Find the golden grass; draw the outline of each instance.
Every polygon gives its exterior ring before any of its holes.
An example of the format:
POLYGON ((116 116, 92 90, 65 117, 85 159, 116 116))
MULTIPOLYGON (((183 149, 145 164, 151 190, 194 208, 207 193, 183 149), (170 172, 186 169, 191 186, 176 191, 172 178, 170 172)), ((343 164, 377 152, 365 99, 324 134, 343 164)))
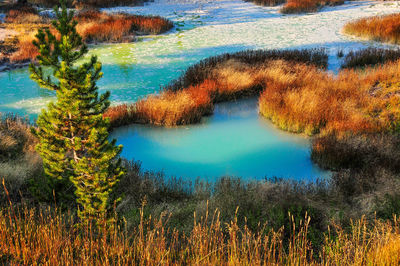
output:
POLYGON ((33 135, 31 132, 31 127, 27 121, 27 120, 15 115, 4 115, 0 113, 0 160, 13 158, 20 155, 24 153, 33 152, 34 148, 37 143, 37 139, 33 135))
POLYGON ((28 6, 17 6, 15 7, 10 9, 7 13, 5 20, 6 23, 30 24, 37 24, 42 23, 47 20, 38 14, 37 10, 32 7, 28 6))
POLYGON ((287 0, 286 4, 282 7, 281 12, 289 14, 290 13, 297 13, 314 12, 318 11, 321 7, 326 6, 339 5, 344 3, 344 1, 342 0, 287 0))
POLYGON ((25 62, 30 62, 30 61, 35 59, 39 54, 37 47, 33 45, 33 41, 35 38, 34 33, 29 33, 31 34, 24 35, 20 35, 18 38, 18 50, 10 56, 10 61, 14 63, 25 62))
POLYGON ((399 110, 395 107, 399 101, 400 61, 375 68, 369 68, 362 72, 351 70, 344 70, 336 77, 310 66, 300 65, 293 66, 280 62, 278 66, 271 70, 276 73, 271 75, 275 79, 266 84, 266 89, 260 97, 259 105, 261 114, 270 119, 281 128, 287 130, 295 132, 303 132, 311 134, 322 132, 349 132, 357 133, 376 132, 389 129, 399 118, 399 110))
POLYGON ((146 123, 168 126, 182 125, 199 122, 202 116, 212 113, 214 103, 253 95, 257 95, 261 92, 259 103, 260 113, 281 128, 288 131, 312 135, 318 133, 342 133, 346 132, 361 133, 387 131, 394 127, 400 116, 399 110, 395 107, 400 100, 400 61, 373 68, 368 68, 363 71, 349 70, 342 70, 337 77, 313 66, 279 60, 260 65, 251 65, 232 59, 215 66, 208 79, 198 85, 179 90, 165 90, 159 94, 150 96, 124 108, 118 107, 110 108, 104 116, 110 117, 113 125, 121 125, 127 122, 146 123))
POLYGON ((325 265, 399 265, 400 261, 400 237, 399 225, 397 220, 392 224, 376 220, 371 228, 363 217, 360 221, 352 222, 351 229, 348 233, 344 230, 337 227, 335 231, 336 237, 326 236, 323 257, 323 261, 325 265))
POLYGON ((188 124, 199 122, 203 116, 212 114, 214 103, 257 95, 263 90, 262 71, 275 59, 283 58, 292 62, 305 62, 323 67, 326 63, 325 53, 321 50, 260 50, 258 51, 245 51, 233 54, 227 54, 209 58, 188 68, 185 74, 158 94, 150 95, 134 104, 112 107, 107 110, 104 117, 110 117, 113 126, 125 125, 131 123, 148 123, 157 125, 172 126, 188 124))
MULTIPOLYGON (((156 16, 145 16, 122 14, 109 14, 99 11, 89 10, 77 13, 76 20, 78 21, 77 30, 86 42, 118 42, 133 41, 136 34, 159 34, 173 28, 173 23, 166 19, 156 16)), ((41 17, 37 14, 36 10, 32 8, 11 9, 7 14, 5 26, 8 28, 18 32, 16 48, 17 51, 8 56, 9 61, 13 63, 25 63, 35 59, 38 54, 38 50, 32 43, 39 28, 48 28, 52 29, 49 19, 41 17)))
POLYGON ((343 31, 348 34, 357 36, 363 38, 383 42, 387 42, 396 44, 400 44, 400 13, 388 15, 364 18, 348 23, 344 26, 343 31))
POLYGON ((11 206, 0 210, 0 262, 10 265, 29 265, 33 264, 54 265, 62 264, 73 265, 223 265, 375 265, 399 265, 400 237, 399 225, 396 219, 392 222, 376 221, 370 224, 363 218, 351 224, 349 233, 339 227, 327 233, 321 247, 312 247, 308 237, 310 217, 306 216, 304 221, 296 224, 293 217, 289 214, 293 228, 282 228, 276 231, 261 225, 255 233, 246 226, 240 228, 236 218, 226 224, 221 224, 218 210, 211 216, 207 211, 205 216, 198 219, 194 213, 194 222, 192 231, 186 235, 168 226, 168 216, 162 215, 158 220, 144 219, 143 207, 140 212, 140 223, 138 227, 128 230, 126 226, 114 223, 110 226, 103 225, 99 230, 89 227, 81 228, 74 226, 73 216, 68 213, 64 214, 49 209, 40 211, 26 208, 15 208, 11 206))
POLYGON ((16 51, 10 54, 7 54, 7 59, 12 63, 25 63, 35 59, 38 54, 37 48, 33 45, 32 41, 35 39, 35 35, 38 29, 45 27, 49 27, 50 19, 40 16, 35 8, 28 6, 19 6, 17 5, 11 9, 7 12, 4 24, 6 28, 11 30, 17 33, 16 37, 16 43, 12 45, 14 46, 16 51))
MULTIPOLYGON (((68 7, 73 7, 82 9, 89 8, 97 8, 117 6, 134 6, 144 4, 142 3, 147 2, 150 0, 67 0, 66 2, 68 7)), ((36 6, 52 8, 55 6, 59 5, 59 0, 28 0, 28 3, 36 6)))
POLYGON ((216 86, 215 82, 207 80, 201 84, 196 86, 192 86, 184 90, 176 91, 177 92, 167 91, 163 92, 159 95, 152 95, 143 100, 138 101, 135 106, 135 111, 138 120, 142 123, 149 123, 157 125, 161 125, 170 126, 188 124, 199 122, 204 115, 212 113, 213 105, 212 95, 216 86))
POLYGON ((129 106, 129 112, 126 108, 120 107, 109 108, 105 114, 105 117, 110 117, 112 125, 126 124, 124 120, 139 123, 168 126, 172 126, 190 124, 199 122, 203 116, 212 114, 215 102, 225 101, 250 95, 256 94, 259 90, 259 86, 257 86, 257 80, 251 73, 244 70, 246 67, 250 71, 251 68, 235 60, 230 60, 221 67, 217 67, 218 70, 214 70, 213 79, 206 79, 200 84, 183 89, 174 91, 170 90, 164 90, 160 94, 150 95, 143 99, 129 106), (232 71, 236 67, 241 68, 241 70, 232 71), (120 109, 119 114, 117 109, 120 109))
POLYGON ((76 17, 78 22, 77 29, 78 33, 82 36, 85 41, 92 42, 119 42, 132 40, 131 35, 133 35, 137 32, 148 34, 158 34, 166 31, 172 28, 173 24, 169 20, 159 17, 122 14, 108 14, 100 11, 88 10, 90 11, 80 12, 76 17))

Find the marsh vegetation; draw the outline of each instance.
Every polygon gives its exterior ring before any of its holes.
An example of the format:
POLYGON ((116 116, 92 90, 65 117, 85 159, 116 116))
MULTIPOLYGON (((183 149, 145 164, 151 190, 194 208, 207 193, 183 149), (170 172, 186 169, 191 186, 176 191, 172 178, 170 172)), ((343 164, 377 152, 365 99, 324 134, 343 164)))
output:
POLYGON ((363 18, 346 24, 343 30, 345 33, 366 39, 383 42, 386 42, 396 44, 400 44, 400 13, 387 15, 363 18))
MULTIPOLYGON (((43 170, 51 159, 42 145, 42 160, 34 148, 42 140, 32 133, 41 129, 49 132, 45 125, 53 124, 42 118, 39 127, 16 115, 2 115, 0 122, 0 175, 3 185, 0 195, 0 263, 15 265, 68 263, 104 265, 117 264, 227 264, 303 264, 340 265, 344 263, 356 265, 373 264, 399 265, 400 239, 398 216, 400 212, 400 140, 399 136, 400 64, 398 51, 374 48, 346 53, 341 69, 336 76, 327 71, 328 55, 325 50, 262 50, 227 53, 206 59, 188 68, 181 77, 167 85, 159 94, 150 95, 133 104, 126 104, 108 108, 103 122, 102 112, 109 103, 96 106, 96 121, 107 123, 110 117, 113 127, 134 123, 174 126, 199 122, 203 116, 212 114, 215 103, 253 96, 258 97, 260 115, 269 119, 282 130, 311 135, 311 157, 315 163, 333 172, 330 179, 307 182, 276 178, 245 181, 240 178, 225 176, 210 184, 199 179, 192 183, 185 179, 166 176, 161 172, 145 171, 137 161, 121 160, 125 173, 109 192, 108 219, 82 226, 81 219, 77 214, 81 203, 73 201, 59 201, 54 190, 48 189, 48 171, 43 170)), ((91 11, 77 16, 82 36, 87 41, 123 41, 126 33, 115 32, 112 25, 100 35, 90 35, 98 23, 105 30, 109 24, 136 23, 135 30, 150 33, 160 21, 154 18, 134 23, 122 14, 112 15, 91 11)), ((81 156, 85 156, 80 144, 73 143, 81 156)), ((94 81, 81 87, 97 89, 94 81)), ((92 64, 84 65, 99 68, 96 60, 92 59, 92 64)), ((51 118, 63 116, 63 112, 57 111, 51 118)), ((79 78, 77 83, 91 80, 91 75, 87 79, 79 78)), ((100 72, 89 72, 98 79, 100 72)), ((77 114, 74 125, 82 121, 77 114)), ((70 108, 89 106, 82 103, 70 108)), ((65 125, 60 122, 55 131, 65 125)), ((70 123, 71 117, 62 122, 70 123)), ((19 18, 9 16, 10 21, 19 18)), ((63 152, 61 148, 51 152, 63 152)), ((89 130, 79 134, 84 136, 89 130)))
MULTIPOLYGON (((138 35, 160 34, 169 30, 173 27, 173 23, 167 19, 157 16, 146 16, 123 14, 125 13, 110 14, 93 9, 86 9, 76 13, 75 19, 78 23, 77 27, 77 31, 82 37, 86 43, 113 43, 130 42, 135 41, 138 35)), ((45 15, 40 15, 36 8, 29 6, 20 6, 18 5, 7 10, 4 23, 5 28, 17 33, 15 35, 4 40, 2 50, 2 57, 0 60, 3 63, 10 63, 16 65, 20 63, 28 63, 35 59, 38 54, 38 50, 33 44, 37 30, 43 28, 48 29, 55 34, 55 28, 50 24, 51 19, 45 15)))
POLYGON ((256 4, 266 6, 274 6, 283 4, 282 9, 281 7, 280 12, 286 14, 303 13, 316 12, 323 7, 328 6, 334 6, 344 4, 344 0, 244 0, 247 1, 253 2, 256 4))

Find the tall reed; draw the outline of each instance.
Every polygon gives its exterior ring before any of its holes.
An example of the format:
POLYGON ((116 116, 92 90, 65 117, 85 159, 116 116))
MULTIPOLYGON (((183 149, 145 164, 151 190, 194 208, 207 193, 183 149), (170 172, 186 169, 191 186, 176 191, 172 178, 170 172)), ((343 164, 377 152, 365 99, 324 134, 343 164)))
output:
POLYGON ((77 14, 76 18, 78 22, 77 31, 87 42, 119 42, 132 40, 130 35, 134 35, 138 32, 144 34, 159 34, 173 28, 173 23, 166 19, 156 16, 146 16, 123 14, 124 13, 116 14, 108 14, 104 12, 90 10, 88 11, 84 11, 77 14))
POLYGON ((286 4, 281 8, 281 12, 287 14, 297 13, 316 12, 321 8, 325 6, 327 6, 340 5, 344 3, 344 0, 287 0, 286 4))
POLYGON ((160 94, 152 95, 140 100, 136 103, 125 107, 118 106, 109 108, 105 115, 110 118, 114 126, 132 123, 148 123, 158 125, 173 126, 199 122, 203 116, 212 114, 214 103, 250 96, 258 95, 263 89, 258 72, 268 66, 269 62, 278 59, 283 59, 292 62, 302 62, 312 64, 322 68, 327 66, 327 56, 324 50, 318 49, 312 50, 264 50, 246 51, 230 54, 225 54, 208 58, 188 68, 182 76, 165 87, 160 94))
POLYGON ((343 31, 348 34, 357 36, 359 37, 376 41, 398 44, 400 43, 400 12, 395 14, 362 18, 348 23, 344 26, 343 31))
POLYGON ((321 252, 315 252, 308 239, 310 218, 306 216, 304 220, 297 223, 289 213, 292 228, 282 228, 276 231, 262 226, 255 233, 246 226, 239 228, 236 217, 226 225, 221 224, 218 211, 211 215, 207 212, 205 216, 198 219, 195 213, 193 230, 186 235, 168 226, 168 216, 162 215, 158 220, 144 218, 143 207, 140 211, 140 222, 138 227, 128 231, 124 223, 115 223, 111 226, 104 226, 97 230, 90 227, 80 228, 75 226, 74 216, 69 213, 62 214, 56 209, 37 210, 28 208, 16 208, 11 204, 0 211, 0 261, 5 264, 16 265, 47 264, 51 265, 66 264, 107 265, 156 265, 160 264, 177 265, 185 264, 196 265, 306 265, 310 264, 319 265, 363 265, 367 264, 396 265, 400 262, 400 235, 399 226, 396 217, 393 223, 377 221, 369 223, 364 219, 351 223, 349 232, 339 227, 335 227, 326 234, 321 252), (289 232, 289 238, 285 239, 285 231, 289 232))
POLYGON ((382 64, 399 60, 400 58, 400 49, 395 49, 373 48, 364 49, 355 51, 350 51, 345 57, 341 66, 341 68, 360 68, 382 64))
MULTIPOLYGON (((324 133, 337 132, 369 133, 384 131, 389 131, 396 128, 400 118, 400 114, 396 106, 399 99, 400 91, 396 85, 400 78, 400 60, 373 68, 366 68, 362 72, 355 70, 342 70, 336 77, 315 66, 302 63, 301 57, 296 63, 294 56, 291 61, 283 60, 272 60, 279 57, 274 53, 270 54, 266 53, 271 59, 265 57, 258 61, 259 57, 252 57, 252 53, 242 54, 225 55, 218 58, 211 58, 192 67, 180 78, 164 89, 161 93, 149 96, 126 108, 116 107, 110 108, 105 115, 112 118, 112 124, 119 125, 133 123, 147 123, 168 126, 180 125, 199 122, 202 116, 212 113, 214 103, 250 96, 256 96, 261 93, 259 103, 261 115, 270 119, 279 127, 285 130, 312 135, 323 131, 324 133)), ((285 60, 287 53, 283 52, 279 55, 285 60)), ((313 63, 312 58, 309 62, 313 63)))
MULTIPOLYGON (((124 13, 114 14, 109 14, 95 10, 85 10, 78 13, 75 18, 78 21, 77 30, 86 42, 127 42, 134 41, 136 35, 151 34, 159 34, 169 30, 173 27, 173 23, 167 19, 157 16, 146 16, 123 14, 124 13)), ((38 50, 32 43, 39 28, 48 28, 53 31, 49 18, 40 16, 35 8, 29 7, 20 7, 9 10, 6 16, 6 27, 18 32, 16 39, 19 41, 14 45, 16 51, 12 53, 6 58, 13 63, 25 63, 34 60, 38 54, 38 50)))
POLYGON ((308 134, 335 132, 341 133, 345 132, 360 133, 387 131, 394 127, 400 117, 395 103, 399 100, 399 89, 395 84, 400 80, 400 61, 377 67, 366 69, 362 72, 351 70, 343 70, 336 77, 310 66, 300 65, 296 66, 280 63, 276 67, 269 70, 273 79, 267 83, 266 88, 260 97, 259 105, 261 114, 270 119, 281 128, 287 130, 295 132, 304 132, 308 134))

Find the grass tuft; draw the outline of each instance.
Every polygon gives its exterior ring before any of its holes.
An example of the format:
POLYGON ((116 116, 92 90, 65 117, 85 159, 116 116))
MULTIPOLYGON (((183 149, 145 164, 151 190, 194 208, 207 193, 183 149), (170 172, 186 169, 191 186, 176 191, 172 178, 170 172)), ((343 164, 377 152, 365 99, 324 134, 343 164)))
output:
POLYGON ((313 50, 267 50, 245 51, 232 54, 225 54, 206 59, 188 68, 184 74, 165 88, 160 94, 151 95, 130 106, 112 107, 106 112, 105 116, 110 117, 113 125, 124 125, 132 123, 148 123, 158 125, 172 126, 188 124, 199 122, 203 116, 212 114, 214 103, 251 96, 258 95, 264 87, 261 80, 262 70, 271 62, 278 59, 287 60, 291 62, 302 62, 312 64, 324 68, 327 64, 327 56, 324 50, 315 49, 313 50))
POLYGON ((286 2, 286 0, 243 0, 247 2, 252 2, 258 5, 267 6, 274 6, 282 4, 286 2))
POLYGON ((105 225, 97 231, 90 227, 84 228, 75 227, 74 216, 68 213, 61 215, 58 210, 47 209, 40 211, 27 208, 15 208, 11 206, 0 211, 0 246, 1 262, 7 264, 62 264, 119 265, 130 265, 139 263, 146 265, 164 264, 209 265, 225 264, 238 265, 291 265, 298 264, 339 265, 343 263, 354 265, 399 265, 400 235, 399 226, 396 219, 393 223, 376 221, 369 223, 363 218, 352 223, 347 231, 338 226, 333 227, 325 236, 321 252, 315 251, 309 240, 309 232, 310 217, 306 215, 302 221, 298 221, 289 213, 290 227, 277 230, 269 229, 261 225, 257 231, 252 231, 247 226, 239 227, 236 216, 228 223, 222 225, 218 210, 198 218, 194 212, 193 230, 187 236, 168 226, 168 216, 161 215, 159 219, 145 218, 143 206, 140 212, 139 227, 129 232, 124 225, 115 223, 110 226, 105 225))
MULTIPOLYGON (((91 9, 78 12, 75 18, 78 22, 77 29, 78 33, 83 37, 84 41, 88 43, 109 42, 127 42, 134 41, 136 35, 160 34, 169 30, 173 27, 173 23, 167 19, 157 16, 149 16, 131 15, 122 13, 114 14, 110 14, 91 9)), ((9 61, 14 64, 17 63, 26 63, 36 59, 38 52, 37 48, 32 43, 39 28, 49 28, 53 30, 50 24, 50 19, 39 15, 36 9, 32 7, 22 7, 18 6, 9 10, 6 15, 5 24, 6 28, 16 32, 15 41, 13 40, 0 46, 1 51, 5 54, 5 58, 0 58, 1 61, 5 62, 9 61)))
POLYGON ((396 122, 400 117, 396 104, 399 100, 400 65, 399 61, 374 68, 368 68, 361 72, 350 70, 343 70, 336 77, 310 66, 281 64, 270 71, 276 71, 271 76, 275 79, 267 85, 265 90, 260 97, 260 113, 271 120, 279 127, 289 131, 309 134, 335 132, 342 133, 346 132, 361 133, 389 131, 398 127, 396 122))
POLYGON ((107 14, 107 13, 94 10, 87 10, 89 11, 84 11, 77 14, 76 18, 78 22, 77 30, 86 42, 116 42, 131 41, 135 34, 139 32, 142 34, 159 34, 167 31, 173 27, 173 23, 166 19, 156 16, 149 16, 131 15, 122 13, 114 14, 107 14))
POLYGON ((397 44, 400 44, 400 13, 382 16, 377 16, 359 19, 355 21, 347 23, 342 30, 347 34, 354 35, 358 37, 381 42, 385 42, 397 44))
POLYGON ((301 13, 316 12, 321 8, 325 6, 334 6, 344 4, 344 0, 287 0, 286 4, 282 7, 281 12, 285 14, 301 13))
POLYGON ((363 68, 380 64, 384 64, 384 63, 396 61, 400 59, 400 49, 394 49, 372 48, 369 48, 356 51, 351 51, 346 55, 342 64, 340 68, 363 68))

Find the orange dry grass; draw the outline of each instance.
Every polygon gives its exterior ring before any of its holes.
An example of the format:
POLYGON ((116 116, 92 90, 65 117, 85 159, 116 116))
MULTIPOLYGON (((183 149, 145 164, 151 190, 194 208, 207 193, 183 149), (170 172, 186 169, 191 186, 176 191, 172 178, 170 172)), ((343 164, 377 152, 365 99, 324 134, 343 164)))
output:
POLYGON ((37 47, 32 44, 33 40, 35 39, 34 34, 31 34, 27 35, 23 35, 19 36, 18 41, 18 50, 10 56, 10 61, 16 63, 22 62, 26 62, 32 60, 34 60, 39 54, 37 47))
POLYGON ((335 237, 327 234, 320 253, 315 252, 308 238, 310 218, 306 216, 305 220, 296 228, 293 217, 289 215, 293 224, 292 228, 282 228, 277 231, 260 228, 257 232, 253 232, 247 227, 239 228, 236 218, 226 225, 222 225, 217 210, 211 218, 208 213, 198 221, 195 214, 193 229, 187 236, 169 227, 164 216, 158 220, 144 219, 143 207, 140 212, 140 222, 139 227, 129 230, 116 224, 96 230, 89 227, 80 228, 75 226, 71 215, 62 215, 55 211, 38 212, 32 209, 15 210, 12 205, 0 211, 0 261, 8 265, 29 265, 33 264, 56 265, 60 264, 73 265, 160 265, 308 265, 399 265, 400 237, 399 225, 395 219, 395 223, 375 221, 371 226, 363 219, 352 224, 349 234, 337 227, 335 231, 335 237), (289 237, 285 239, 285 230, 289 237), (285 241, 288 245, 284 246, 285 241))
POLYGON ((307 238, 307 232, 310 219, 306 216, 306 222, 299 228, 293 231, 290 247, 286 251, 283 247, 283 230, 266 232, 262 229, 256 233, 251 232, 247 227, 239 228, 236 219, 225 226, 221 225, 218 212, 214 213, 213 217, 209 217, 208 213, 198 221, 195 215, 193 231, 187 236, 167 226, 163 214, 158 221, 144 220, 142 207, 140 225, 131 232, 115 224, 95 230, 87 227, 80 229, 74 225, 73 216, 69 215, 65 216, 50 210, 45 213, 26 208, 21 211, 9 207, 0 211, 0 247, 1 261, 11 265, 28 265, 35 264, 56 265, 60 264, 73 265, 183 265, 207 265, 228 264, 233 265, 271 263, 289 263, 300 262, 304 264, 307 260, 312 258, 310 244, 307 238))
POLYGON ((42 23, 47 20, 39 15, 36 9, 32 7, 28 6, 15 6, 7 12, 5 20, 6 23, 25 24, 35 24, 42 23))
POLYGON ((138 120, 142 123, 149 123, 159 125, 172 126, 199 122, 204 115, 212 112, 213 106, 212 93, 216 86, 215 82, 207 80, 197 86, 192 86, 184 90, 180 90, 175 92, 169 91, 162 92, 160 95, 152 95, 143 100, 138 101, 135 105, 135 112, 138 120))
POLYGON ((34 36, 39 28, 45 27, 49 27, 49 19, 44 17, 40 16, 35 8, 28 6, 17 6, 7 12, 5 20, 5 24, 6 28, 14 31, 18 33, 16 36, 17 42, 15 46, 17 51, 8 56, 8 59, 13 63, 25 63, 31 60, 35 59, 38 54, 38 49, 31 43, 35 38, 34 36))
POLYGON ((105 116, 110 117, 113 126, 126 124, 134 122, 170 126, 199 122, 201 117, 212 112, 214 103, 257 94, 262 91, 259 102, 261 114, 270 119, 278 126, 283 129, 294 132, 312 134, 321 132, 328 133, 336 132, 341 133, 350 131, 357 133, 376 132, 393 128, 400 117, 400 111, 395 108, 400 100, 400 61, 388 64, 375 68, 369 68, 360 73, 354 70, 342 70, 338 76, 334 76, 313 66, 288 62, 280 60, 258 65, 251 65, 234 60, 229 60, 215 66, 208 78, 199 85, 175 91, 171 90, 166 90, 157 95, 151 95, 128 107, 118 107, 110 108, 105 116))
POLYGON ((132 121, 136 120, 136 118, 134 110, 132 110, 133 106, 131 105, 125 104, 121 104, 121 105, 109 107, 104 115, 104 117, 108 117, 109 118, 111 122, 111 126, 114 127, 125 125, 128 124, 124 121, 132 121))
POLYGON ((314 12, 318 11, 318 9, 324 6, 331 5, 339 5, 344 3, 344 1, 342 0, 288 0, 281 10, 282 13, 297 13, 310 12, 314 12))
POLYGON ((124 107, 112 107, 105 113, 105 117, 110 117, 113 126, 124 125, 132 122, 168 126, 172 126, 196 123, 200 121, 203 116, 211 114, 213 110, 214 103, 239 98, 246 96, 256 95, 261 89, 257 75, 254 75, 254 68, 234 60, 229 60, 215 68, 210 78, 205 80, 198 85, 175 91, 171 90, 166 90, 157 95, 151 95, 139 101, 128 108, 124 107))
POLYGON ((76 18, 78 22, 77 31, 86 41, 97 41, 102 42, 106 41, 113 42, 117 42, 126 40, 130 40, 129 37, 139 31, 145 33, 159 34, 168 30, 173 26, 171 22, 161 17, 142 16, 123 14, 112 14, 112 15, 102 12, 92 10, 79 13, 76 18))
POLYGON ((31 132, 31 127, 27 120, 15 115, 4 115, 0 113, 0 160, 5 159, 14 158, 24 153, 34 152, 34 148, 37 143, 37 140, 31 132))
POLYGON ((396 13, 398 14, 394 14, 383 16, 379 16, 364 18, 349 23, 344 26, 343 31, 348 34, 354 35, 360 37, 383 42, 387 42, 391 43, 400 44, 400 13, 396 13))
MULTIPOLYGON (((79 13, 76 17, 78 23, 77 30, 86 42, 113 42, 132 41, 135 33, 139 31, 148 34, 157 34, 168 30, 174 26, 169 20, 159 17, 130 15, 124 14, 117 14, 111 15, 97 11, 88 11, 79 13)), ((36 14, 28 13, 24 11, 15 11, 11 10, 7 15, 7 19, 6 27, 20 33, 18 35, 17 51, 9 57, 10 61, 14 63, 26 62, 30 60, 34 60, 38 54, 38 49, 31 43, 35 38, 36 33, 39 28, 49 28, 54 31, 48 20, 40 17, 36 14), (37 17, 37 19, 30 19, 33 17, 37 17)))
POLYGON ((360 265, 400 265, 400 228, 396 216, 393 224, 376 220, 373 227, 369 227, 364 217, 357 221, 351 223, 351 231, 348 233, 340 228, 336 228, 336 238, 330 236, 330 234, 326 236, 324 251, 324 261, 326 265, 341 265, 345 264, 360 265))
POLYGON ((262 94, 259 102, 261 115, 271 119, 276 124, 283 129, 296 132, 305 132, 310 135, 321 131, 328 132, 374 132, 390 128, 400 116, 399 112, 395 107, 399 101, 400 61, 380 67, 367 69, 363 72, 357 72, 353 70, 344 70, 336 77, 321 71, 313 67, 299 64, 294 66, 283 62, 277 62, 275 67, 268 69, 265 74, 268 78, 266 82, 266 89, 262 94))

